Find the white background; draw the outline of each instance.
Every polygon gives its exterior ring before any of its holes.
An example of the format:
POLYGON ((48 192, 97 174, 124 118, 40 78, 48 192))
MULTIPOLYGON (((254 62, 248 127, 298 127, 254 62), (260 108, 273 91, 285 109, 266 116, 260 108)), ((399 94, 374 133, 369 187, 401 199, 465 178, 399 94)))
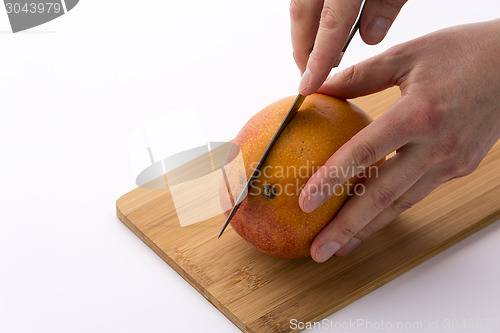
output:
MULTIPOLYGON (((199 108, 208 140, 228 139, 234 136, 249 117, 274 100, 297 93, 299 74, 293 62, 289 32, 288 0, 223 1, 143 0, 82 0, 72 11, 58 19, 23 33, 11 34, 6 12, 0 8, 0 332, 200 332, 234 332, 238 329, 125 227, 115 216, 115 199, 134 188, 134 176, 129 155, 128 136, 137 125, 163 113, 193 104, 199 108)), ((426 328, 429 320, 439 320, 442 326, 447 319, 479 320, 478 330, 448 330, 460 332, 500 332, 500 270, 497 259, 500 253, 500 225, 496 223, 332 315, 327 318, 339 323, 365 319, 372 322, 422 322, 426 328)), ((499 0, 410 0, 384 42, 377 46, 366 46, 356 37, 343 60, 343 68, 396 44, 443 27, 496 18, 500 12, 499 0)), ((436 332, 430 328, 418 332, 436 332)), ((370 331, 360 328, 356 332, 370 331)))

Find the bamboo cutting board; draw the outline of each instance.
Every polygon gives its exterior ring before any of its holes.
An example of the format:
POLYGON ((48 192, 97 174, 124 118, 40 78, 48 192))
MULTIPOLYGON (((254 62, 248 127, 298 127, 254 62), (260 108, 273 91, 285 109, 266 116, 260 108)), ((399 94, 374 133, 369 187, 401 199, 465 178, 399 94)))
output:
MULTIPOLYGON (((244 332, 290 332, 290 319, 305 322, 318 321, 417 265, 427 259, 500 218, 500 144, 496 144, 474 173, 466 177, 454 180, 439 187, 425 199, 403 214, 389 226, 376 234, 347 257, 331 259, 323 264, 316 263, 309 258, 294 260, 277 259, 263 254, 242 240, 232 229, 228 228, 220 239, 216 237, 225 219, 220 215, 197 224, 181 227, 168 189, 151 189, 137 188, 118 199, 116 206, 118 218, 175 270, 236 325, 244 332)), ((375 118, 388 108, 400 96, 397 87, 353 101, 367 111, 375 118)))

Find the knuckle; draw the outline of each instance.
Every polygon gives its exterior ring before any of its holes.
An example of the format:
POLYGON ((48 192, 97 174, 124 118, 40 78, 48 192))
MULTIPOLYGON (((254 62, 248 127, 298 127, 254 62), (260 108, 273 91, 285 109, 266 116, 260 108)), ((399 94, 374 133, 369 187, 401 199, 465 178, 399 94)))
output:
POLYGON ((352 156, 352 161, 355 167, 367 167, 376 162, 377 160, 377 150, 373 144, 367 141, 360 141, 354 146, 352 156))
POLYGON ((358 69, 356 65, 352 66, 351 66, 341 72, 341 77, 342 81, 348 84, 355 81, 356 75, 358 71, 358 69))
POLYGON ((474 159, 469 158, 462 156, 463 157, 458 157, 453 160, 453 162, 448 164, 445 168, 445 176, 446 180, 449 180, 466 176, 472 173, 478 166, 479 162, 474 159))
POLYGON ((451 138, 442 142, 438 145, 434 146, 434 147, 429 153, 427 157, 424 162, 424 166, 429 167, 433 165, 449 159, 455 152, 458 147, 458 140, 451 138))
POLYGON ((343 20, 341 20, 337 12, 328 4, 326 2, 321 12, 320 24, 323 28, 330 29, 335 29, 342 26, 342 24, 343 20))
POLYGON ((379 211, 381 211, 391 205, 397 198, 395 192, 389 188, 378 186, 373 190, 371 194, 371 198, 372 206, 378 210, 379 211))
POLYGON ((458 164, 452 163, 449 164, 444 166, 443 171, 444 175, 443 178, 447 181, 448 181, 458 177, 457 176, 460 170, 459 169, 457 165, 458 164))
POLYGON ((477 166, 477 164, 473 163, 469 163, 462 169, 460 175, 459 173, 459 177, 462 177, 470 175, 470 174, 476 170, 477 166))
POLYGON ((405 53, 405 48, 401 45, 403 44, 398 44, 396 45, 391 47, 386 50, 385 53, 386 57, 393 57, 401 55, 405 53))
POLYGON ((415 203, 411 201, 400 198, 401 199, 396 199, 391 205, 392 209, 397 212, 400 213, 402 213, 408 209, 410 209, 415 203))
POLYGON ((314 48, 310 55, 310 57, 311 61, 307 64, 311 67, 315 67, 319 68, 321 64, 325 64, 325 63, 329 64, 334 62, 336 60, 336 56, 332 53, 327 52, 324 50, 319 50, 316 48, 314 48))
POLYGON ((303 0, 291 0, 289 10, 291 18, 295 20, 300 20, 303 16, 304 9, 304 5, 303 0))
POLYGON ((465 176, 470 174, 476 170, 481 162, 482 159, 480 158, 471 158, 465 167, 463 171, 464 175, 465 176))
POLYGON ((327 184, 326 189, 327 189, 326 193, 328 196, 332 196, 336 193, 338 189, 342 187, 342 183, 339 177, 340 176, 335 175, 337 176, 329 177, 327 179, 327 184))
POLYGON ((352 222, 344 222, 341 228, 340 229, 340 233, 342 241, 342 245, 346 243, 356 235, 359 230, 356 227, 352 222))
POLYGON ((414 111, 402 116, 402 119, 407 122, 412 124, 408 131, 411 136, 427 139, 432 138, 439 141, 435 143, 436 148, 440 144, 453 145, 453 141, 457 141, 454 139, 461 139, 455 134, 450 132, 449 127, 450 120, 446 113, 447 106, 436 98, 429 96, 433 93, 427 93, 428 97, 415 102, 414 111))
POLYGON ((365 241, 367 240, 375 234, 378 230, 375 226, 372 226, 372 224, 368 224, 356 234, 356 238, 361 239, 359 240, 365 241))
POLYGON ((336 166, 325 166, 319 170, 317 174, 318 174, 320 178, 318 183, 316 185, 318 188, 325 192, 328 197, 334 195, 337 189, 342 186, 343 181, 340 176, 336 166))
POLYGON ((406 56, 408 53, 408 48, 404 46, 406 45, 404 44, 400 44, 393 46, 388 49, 384 52, 384 55, 386 59, 394 59, 396 60, 406 56))
POLYGON ((398 13, 406 2, 408 1, 406 0, 385 0, 383 4, 387 10, 389 10, 393 13, 398 13))
POLYGON ((459 171, 456 176, 457 178, 462 177, 464 177, 470 175, 475 169, 475 167, 471 165, 464 165, 459 171))
POLYGON ((435 103, 428 99, 421 101, 417 112, 416 123, 415 129, 421 133, 425 135, 432 134, 438 132, 441 128, 442 124, 444 120, 444 116, 435 103))
POLYGON ((403 83, 405 78, 408 74, 408 70, 405 70, 410 62, 410 60, 414 53, 410 43, 406 41, 406 43, 401 44, 391 47, 383 53, 383 64, 387 66, 394 67, 394 64, 397 64, 399 70, 393 71, 393 76, 389 79, 393 82, 400 87, 403 83))

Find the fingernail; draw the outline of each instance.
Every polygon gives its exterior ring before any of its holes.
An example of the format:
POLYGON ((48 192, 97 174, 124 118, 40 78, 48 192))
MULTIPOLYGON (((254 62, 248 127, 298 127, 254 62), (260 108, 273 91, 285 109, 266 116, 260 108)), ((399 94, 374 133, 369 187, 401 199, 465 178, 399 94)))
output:
POLYGON ((370 42, 375 43, 381 41, 385 36, 390 26, 391 22, 388 18, 378 17, 374 19, 368 24, 367 31, 367 38, 370 42))
POLYGON ((341 247, 339 243, 331 241, 329 241, 320 246, 316 251, 316 253, 315 258, 317 262, 324 262, 334 255, 341 247))
POLYGON ((321 205, 325 200, 325 195, 322 190, 318 190, 320 191, 315 191, 308 194, 303 203, 303 208, 304 212, 309 213, 313 211, 321 205))
MULTIPOLYGON (((353 251, 354 249, 360 245, 362 241, 360 239, 356 238, 352 238, 347 244, 343 246, 341 251, 342 253, 341 255, 346 255, 353 251)), ((340 253, 338 254, 340 255, 340 253)))
POLYGON ((305 72, 302 75, 299 85, 299 92, 301 93, 308 88, 310 80, 310 72, 309 68, 306 68, 305 72))

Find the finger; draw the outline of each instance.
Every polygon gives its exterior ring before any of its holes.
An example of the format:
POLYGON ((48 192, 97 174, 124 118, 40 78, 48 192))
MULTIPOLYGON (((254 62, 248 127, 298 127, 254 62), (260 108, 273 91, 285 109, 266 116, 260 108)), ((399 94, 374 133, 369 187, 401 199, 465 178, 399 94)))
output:
POLYGON ((433 190, 439 186, 442 182, 436 172, 429 171, 399 198, 395 200, 392 204, 380 213, 367 225, 358 232, 353 239, 338 251, 334 254, 337 256, 344 256, 348 254, 363 241, 365 241, 370 238, 373 234, 389 225, 392 221, 405 211, 428 196, 433 190))
POLYGON ((401 85, 410 69, 410 58, 404 48, 396 47, 378 55, 363 61, 340 72, 329 78, 320 88, 317 92, 346 99, 358 97, 374 93, 396 85, 401 85))
POLYGON ((292 0, 290 6, 291 34, 294 60, 302 74, 305 70, 309 55, 313 47, 316 34, 319 26, 321 11, 323 4, 323 0, 292 0))
POLYGON ((410 108, 412 103, 407 101, 409 97, 403 96, 385 113, 360 131, 339 149, 313 174, 304 187, 299 197, 299 205, 303 211, 308 213, 313 211, 331 197, 339 186, 385 157, 392 152, 403 146, 412 139, 411 127, 405 121, 398 109, 410 108))
POLYGON ((308 60, 305 72, 302 76, 299 86, 299 90, 301 94, 306 95, 312 94, 319 88, 326 78, 333 66, 336 59, 345 43, 359 12, 362 0, 325 0, 321 14, 320 22, 313 49, 308 60))
POLYGON ((362 240, 356 237, 353 237, 347 244, 342 247, 336 252, 335 251, 334 255, 339 257, 348 255, 350 253, 356 248, 363 242, 362 240))
POLYGON ((419 180, 429 168, 422 157, 423 153, 418 153, 413 149, 397 155, 392 158, 392 163, 382 164, 379 169, 378 177, 368 178, 362 186, 354 189, 355 195, 346 203, 334 220, 327 225, 316 237, 311 246, 311 255, 316 262, 324 262, 345 245, 382 211, 389 206, 419 180))
POLYGON ((406 0, 367 0, 360 24, 360 34, 365 43, 372 45, 377 44, 383 40, 392 24, 396 18, 404 4, 408 1, 406 0))

